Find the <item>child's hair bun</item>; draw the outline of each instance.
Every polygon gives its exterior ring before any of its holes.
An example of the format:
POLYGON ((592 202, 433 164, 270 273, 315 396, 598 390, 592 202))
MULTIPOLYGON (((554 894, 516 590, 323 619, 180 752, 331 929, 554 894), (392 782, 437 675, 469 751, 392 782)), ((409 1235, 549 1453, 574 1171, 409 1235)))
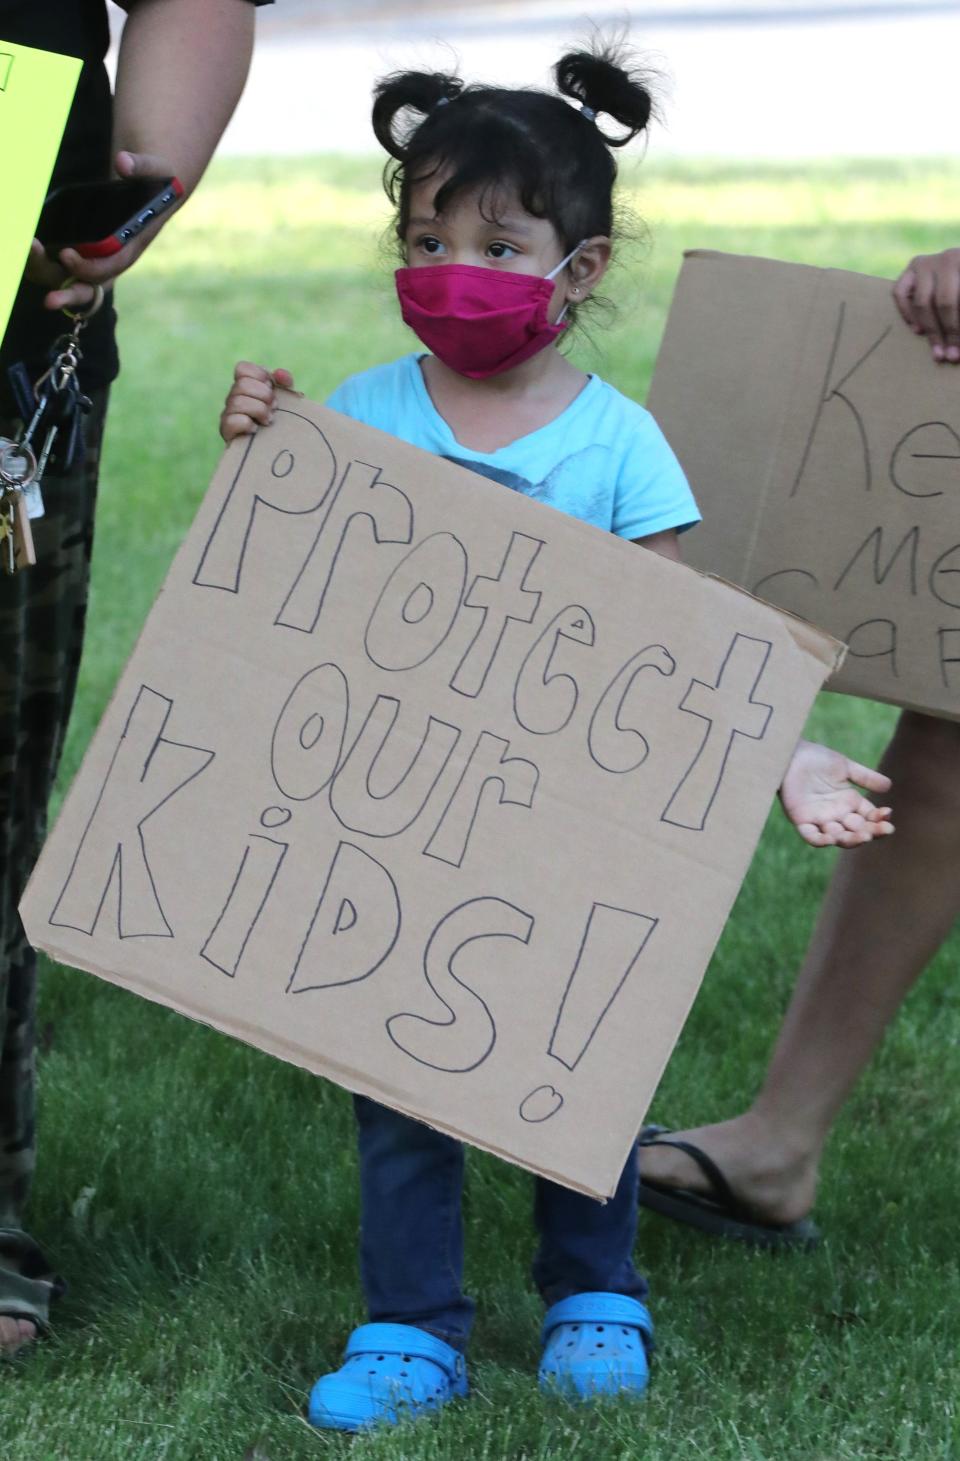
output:
POLYGON ((439 72, 406 71, 393 73, 381 79, 376 86, 372 118, 374 132, 379 142, 389 154, 400 161, 404 159, 410 137, 426 115, 442 102, 454 99, 463 90, 463 83, 459 77, 439 72), (398 118, 403 111, 411 111, 421 115, 408 121, 407 126, 398 125, 398 118))
POLYGON ((596 114, 602 113, 611 117, 627 131, 615 137, 601 130, 601 134, 608 145, 616 147, 623 146, 646 127, 654 111, 654 100, 645 76, 626 67, 624 53, 616 46, 608 46, 600 49, 571 52, 564 55, 554 67, 554 74, 560 94, 580 103, 596 114))

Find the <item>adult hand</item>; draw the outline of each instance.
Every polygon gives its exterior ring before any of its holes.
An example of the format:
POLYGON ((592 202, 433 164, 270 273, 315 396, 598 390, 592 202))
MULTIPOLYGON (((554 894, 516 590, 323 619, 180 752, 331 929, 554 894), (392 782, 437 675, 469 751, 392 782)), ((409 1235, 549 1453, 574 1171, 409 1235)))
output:
MULTIPOLYGON (((57 262, 49 258, 39 240, 33 239, 25 273, 27 280, 47 288, 44 304, 48 310, 74 309, 83 310, 92 302, 98 285, 105 287, 134 264, 180 205, 179 201, 114 254, 102 259, 85 259, 72 248, 61 249, 57 262), (63 288, 67 278, 73 282, 63 288)), ((150 177, 165 178, 172 175, 173 169, 159 157, 122 151, 117 154, 115 168, 118 176, 125 179, 150 177)))
POLYGON ((916 333, 928 336, 934 358, 937 362, 960 363, 960 248, 950 248, 938 254, 915 256, 894 285, 893 293, 897 308, 905 321, 916 333))

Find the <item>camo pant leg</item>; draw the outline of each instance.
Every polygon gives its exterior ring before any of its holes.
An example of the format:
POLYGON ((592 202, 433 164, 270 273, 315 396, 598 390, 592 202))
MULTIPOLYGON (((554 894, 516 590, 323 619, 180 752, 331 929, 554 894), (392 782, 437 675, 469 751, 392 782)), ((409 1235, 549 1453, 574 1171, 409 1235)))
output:
MULTIPOLYGON (((79 666, 86 611, 100 447, 108 392, 97 392, 87 426, 85 459, 68 474, 44 478, 45 516, 33 522, 37 564, 11 577, 0 575, 0 1312, 46 1322, 51 1298, 61 1286, 44 1255, 20 1225, 35 1164, 35 1058, 36 956, 26 941, 17 906, 45 835, 47 808, 69 718, 79 666)), ((11 423, 0 421, 0 432, 8 435, 11 423)))

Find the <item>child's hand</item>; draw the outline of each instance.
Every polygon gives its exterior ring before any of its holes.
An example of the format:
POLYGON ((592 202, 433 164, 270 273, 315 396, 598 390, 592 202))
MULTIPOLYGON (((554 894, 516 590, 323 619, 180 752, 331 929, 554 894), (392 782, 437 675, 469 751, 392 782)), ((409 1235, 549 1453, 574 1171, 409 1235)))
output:
POLYGON ((797 746, 780 788, 781 801, 786 814, 805 841, 814 846, 836 846, 851 848, 893 833, 889 807, 877 807, 854 786, 851 780, 873 792, 886 793, 891 789, 890 779, 881 773, 852 761, 840 753, 820 744, 801 740, 797 746))
POLYGON ((938 254, 915 256, 897 281, 893 291, 896 304, 905 322, 918 334, 925 334, 929 339, 934 359, 941 362, 960 363, 960 248, 950 248, 938 254))
POLYGON ((289 371, 278 369, 271 373, 255 363, 242 361, 235 366, 233 385, 227 397, 220 421, 220 434, 227 444, 236 437, 255 432, 259 425, 268 425, 273 418, 276 408, 276 388, 293 389, 293 376, 289 371))

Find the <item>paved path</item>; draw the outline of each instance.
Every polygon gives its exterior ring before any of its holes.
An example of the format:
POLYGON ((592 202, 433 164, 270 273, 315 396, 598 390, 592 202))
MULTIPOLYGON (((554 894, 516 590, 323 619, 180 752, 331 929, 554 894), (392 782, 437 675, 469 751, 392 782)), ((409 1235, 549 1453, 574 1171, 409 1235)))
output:
POLYGON ((580 0, 421 0, 283 0, 261 13, 257 53, 246 95, 224 141, 224 151, 235 154, 376 150, 368 123, 370 89, 375 77, 403 65, 449 66, 458 58, 465 76, 511 84, 543 84, 553 60, 593 22, 615 24, 629 18, 632 39, 664 77, 664 123, 649 140, 653 155, 795 156, 858 155, 960 155, 960 134, 955 75, 960 46, 960 4, 952 0, 784 0, 656 0, 648 6, 597 1, 592 11, 580 0))

